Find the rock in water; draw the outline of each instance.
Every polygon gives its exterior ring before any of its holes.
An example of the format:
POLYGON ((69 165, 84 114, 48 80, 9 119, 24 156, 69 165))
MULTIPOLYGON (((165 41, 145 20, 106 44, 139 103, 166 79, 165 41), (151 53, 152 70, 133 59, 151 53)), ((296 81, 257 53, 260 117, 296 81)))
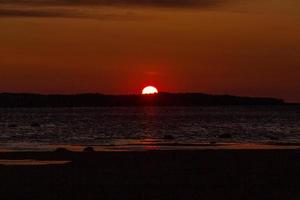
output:
POLYGON ((86 147, 82 150, 85 152, 94 152, 94 148, 92 147, 86 147))
POLYGON ((38 123, 33 123, 32 122, 31 127, 35 127, 38 128, 42 126, 38 123))
POLYGON ((226 134, 222 134, 217 137, 221 138, 226 139, 232 138, 232 135, 228 133, 224 133, 226 134))
POLYGON ((174 140, 175 139, 174 136, 170 135, 166 135, 165 134, 164 139, 169 140, 174 140))
POLYGON ((65 148, 61 147, 58 147, 55 151, 55 152, 60 153, 66 153, 71 152, 65 148))
POLYGON ((15 124, 12 124, 8 125, 8 128, 16 128, 18 126, 15 124))

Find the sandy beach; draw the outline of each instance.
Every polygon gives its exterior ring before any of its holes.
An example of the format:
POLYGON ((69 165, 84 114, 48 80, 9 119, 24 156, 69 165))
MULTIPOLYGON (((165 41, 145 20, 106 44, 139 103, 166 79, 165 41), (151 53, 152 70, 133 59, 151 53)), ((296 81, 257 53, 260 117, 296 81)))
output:
POLYGON ((0 177, 2 183, 0 187, 1 199, 140 199, 226 199, 230 200, 235 199, 267 199, 274 200, 278 199, 291 200, 300 199, 300 149, 286 150, 282 149, 264 150, 240 150, 233 150, 154 151, 132 152, 4 152, 0 153, 0 177))

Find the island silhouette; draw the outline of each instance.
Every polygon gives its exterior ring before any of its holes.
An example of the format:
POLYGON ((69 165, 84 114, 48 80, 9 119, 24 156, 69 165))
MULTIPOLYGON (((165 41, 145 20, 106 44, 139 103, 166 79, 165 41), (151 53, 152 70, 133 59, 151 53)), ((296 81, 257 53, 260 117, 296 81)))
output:
POLYGON ((281 105, 285 104, 285 100, 274 98, 252 97, 246 97, 226 95, 215 95, 200 93, 172 93, 162 92, 152 95, 108 95, 95 93, 85 94, 63 95, 52 94, 52 95, 21 93, 0 93, 0 107, 91 107, 114 106, 207 106, 230 105, 281 105))

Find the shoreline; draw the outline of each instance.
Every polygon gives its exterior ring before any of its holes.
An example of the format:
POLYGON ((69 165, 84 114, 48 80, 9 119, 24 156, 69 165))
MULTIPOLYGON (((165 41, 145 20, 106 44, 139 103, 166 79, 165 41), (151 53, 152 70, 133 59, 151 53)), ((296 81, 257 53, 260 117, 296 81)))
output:
POLYGON ((294 149, 230 149, 221 150, 195 150, 187 151, 183 150, 163 151, 107 152, 12 152, 0 153, 0 161, 5 161, 6 165, 0 163, 0 176, 3 183, 0 188, 2 199, 42 199, 46 200, 59 199, 124 199, 138 200, 142 199, 149 200, 160 199, 167 200, 176 199, 183 200, 187 199, 194 200, 200 199, 245 200, 251 199, 294 200, 300 197, 299 183, 300 169, 300 149, 294 149), (36 164, 7 164, 8 159, 17 162, 21 160, 38 162, 36 164))
POLYGON ((245 150, 250 149, 255 150, 264 149, 268 150, 277 149, 300 149, 300 142, 283 142, 249 143, 220 142, 187 143, 169 142, 155 142, 158 140, 149 140, 128 140, 131 142, 120 142, 117 144, 57 144, 31 143, 0 143, 0 153, 11 152, 50 152, 62 148, 68 151, 77 152, 81 152, 87 147, 92 147, 94 151, 99 152, 115 152, 122 151, 126 152, 145 151, 149 151, 153 150, 160 151, 165 151, 172 150, 177 151, 210 150, 245 150))

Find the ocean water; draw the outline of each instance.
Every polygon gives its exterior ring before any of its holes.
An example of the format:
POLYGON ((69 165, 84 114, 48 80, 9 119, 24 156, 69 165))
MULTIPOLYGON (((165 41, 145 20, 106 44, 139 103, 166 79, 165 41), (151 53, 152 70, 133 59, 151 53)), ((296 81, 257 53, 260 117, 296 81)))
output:
POLYGON ((0 109, 0 148, 21 150, 26 149, 42 148, 48 145, 80 145, 85 146, 90 145, 108 147, 112 149, 116 149, 120 146, 193 146, 204 144, 226 144, 232 143, 247 144, 252 143, 259 144, 280 143, 291 144, 300 143, 300 106, 224 106, 222 107, 115 107, 93 108, 18 108, 0 109))

